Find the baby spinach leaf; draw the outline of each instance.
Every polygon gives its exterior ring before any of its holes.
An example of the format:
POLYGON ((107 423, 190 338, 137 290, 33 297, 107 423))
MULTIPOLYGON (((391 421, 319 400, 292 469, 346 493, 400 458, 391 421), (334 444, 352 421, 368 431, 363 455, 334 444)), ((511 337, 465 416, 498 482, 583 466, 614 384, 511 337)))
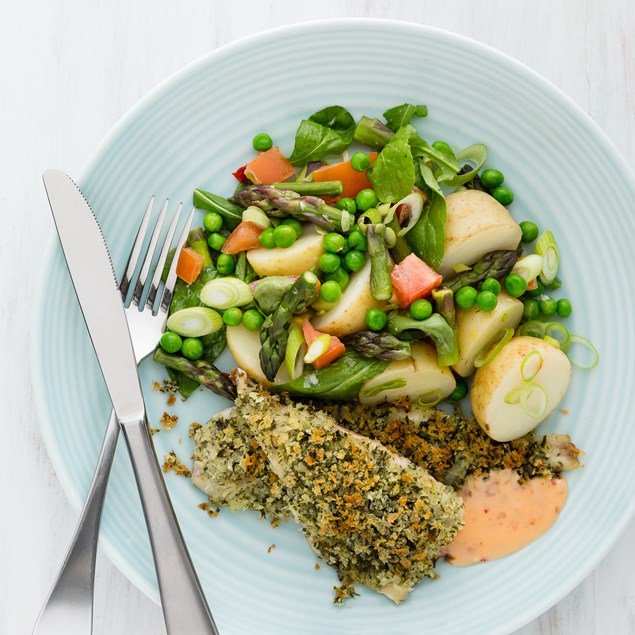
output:
POLYGON ((415 173, 413 163, 413 158, 409 142, 410 133, 408 129, 411 126, 406 126, 397 132, 380 152, 374 164, 367 172, 368 177, 371 182, 380 201, 387 203, 397 202, 412 192, 415 181, 415 173))
POLYGON ((442 182, 454 178, 460 169, 459 163, 451 149, 444 150, 436 148, 422 139, 413 127, 409 125, 403 128, 409 131, 409 138, 413 157, 424 157, 435 163, 438 169, 435 175, 437 179, 442 182))
POLYGON ((223 217, 225 226, 232 231, 242 220, 242 216, 243 208, 222 197, 215 194, 198 189, 195 189, 193 196, 193 203, 196 208, 219 213, 223 217))
POLYGON ((366 381, 383 371, 390 362, 388 360, 368 359, 362 357, 353 351, 349 351, 332 363, 318 370, 308 369, 293 381, 271 387, 274 392, 287 392, 292 395, 329 400, 350 400, 355 398, 366 381))
POLYGON ((301 122, 295 136, 294 150, 288 160, 294 165, 304 165, 310 162, 318 161, 330 154, 338 154, 344 152, 352 141, 356 126, 354 118, 346 109, 340 106, 330 106, 315 113, 301 122))
POLYGON ((427 107, 424 105, 414 105, 406 103, 399 106, 394 107, 384 112, 383 115, 386 121, 386 125, 394 132, 396 132, 402 127, 410 123, 413 116, 420 117, 426 117, 428 113, 427 107))
POLYGON ((406 235, 406 239, 415 254, 433 268, 437 269, 443 257, 444 251, 444 245, 446 214, 446 203, 444 194, 430 168, 423 161, 419 160, 415 162, 419 173, 418 184, 428 195, 428 200, 419 220, 415 225, 406 235))

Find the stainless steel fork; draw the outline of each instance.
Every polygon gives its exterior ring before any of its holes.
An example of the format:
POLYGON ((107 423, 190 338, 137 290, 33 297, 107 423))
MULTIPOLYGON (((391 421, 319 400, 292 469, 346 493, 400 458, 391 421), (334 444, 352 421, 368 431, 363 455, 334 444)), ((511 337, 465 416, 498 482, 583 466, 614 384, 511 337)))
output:
MULTIPOLYGON (((92 482, 73 537, 61 568, 33 630, 34 635, 84 635, 92 633, 94 576, 100 523, 104 500, 120 428, 112 412, 92 482)), ((138 365, 153 352, 164 330, 168 311, 176 281, 176 265, 178 258, 174 258, 161 294, 158 298, 162 274, 175 233, 182 208, 180 203, 168 228, 151 281, 147 283, 168 208, 167 199, 160 212, 152 233, 139 274, 134 285, 131 299, 125 311, 138 365)), ((120 291, 125 302, 136 271, 151 218, 154 202, 153 196, 144 215, 119 285, 120 291)), ((193 209, 187 219, 176 246, 175 254, 179 253, 185 243, 194 213, 193 209)))

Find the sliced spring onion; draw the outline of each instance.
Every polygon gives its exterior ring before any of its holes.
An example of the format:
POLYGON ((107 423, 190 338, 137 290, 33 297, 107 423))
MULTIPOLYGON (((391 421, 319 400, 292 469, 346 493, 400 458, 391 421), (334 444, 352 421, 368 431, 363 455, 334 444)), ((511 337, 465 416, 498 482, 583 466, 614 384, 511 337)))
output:
POLYGON ((271 220, 269 218, 263 211, 258 208, 254 206, 249 206, 243 211, 242 218, 243 221, 249 221, 265 229, 266 229, 272 226, 271 220))
POLYGON ((542 271, 543 261, 542 256, 535 254, 531 254, 518 260, 512 269, 511 273, 517 274, 524 278, 527 283, 528 283, 537 278, 542 271))
POLYGON ((483 144, 473 144, 456 153, 456 159, 459 165, 467 163, 475 164, 473 169, 463 174, 457 175, 443 183, 448 187, 454 187, 461 186, 474 178, 486 161, 488 154, 487 146, 483 144))
POLYGON ((397 236, 394 230, 390 227, 386 227, 384 233, 384 240, 388 248, 394 247, 396 243, 397 236))
POLYGON ((519 404, 525 413, 532 418, 537 419, 543 418, 547 410, 548 400, 547 394, 543 387, 536 383, 531 382, 522 387, 525 389, 520 393, 520 399, 519 404))
POLYGON ((396 379, 387 381, 371 388, 360 392, 359 396, 365 398, 374 396, 384 391, 391 390, 397 390, 405 387, 407 384, 406 380, 400 379, 396 379))
POLYGON ((583 337, 576 335, 571 335, 570 340, 570 346, 568 347, 567 354, 572 364, 578 368, 585 370, 589 370, 598 365, 600 357, 598 351, 590 341, 583 337), (582 361, 581 356, 587 357, 589 361, 582 361), (585 351, 583 352, 576 352, 573 354, 574 351, 585 351))
POLYGON ((556 340, 560 349, 565 352, 569 349, 571 341, 571 335, 567 328, 563 324, 556 322, 550 322, 545 325, 544 337, 545 341, 548 338, 556 340))
POLYGON ((223 317, 212 309, 204 307, 189 307, 175 312, 168 318, 166 326, 168 330, 172 331, 183 337, 199 337, 216 332, 222 328, 223 324, 223 317))
POLYGON ((506 394, 504 398, 504 402, 511 405, 516 405, 520 403, 520 398, 521 394, 526 387, 525 386, 521 386, 511 390, 506 394))
POLYGON ((514 333, 514 329, 510 328, 506 328, 499 331, 493 340, 484 347, 476 356, 474 362, 474 366, 477 368, 484 366, 491 362, 505 345, 510 341, 514 333))
POLYGON ((535 253, 542 257, 542 267, 540 275, 541 281, 546 285, 551 284, 556 278, 559 266, 560 258, 559 250, 555 239, 551 231, 547 230, 536 240, 535 253))
POLYGON ((542 322, 538 320, 531 320, 521 325, 519 329, 519 333, 520 335, 533 337, 541 339, 544 337, 546 329, 546 323, 542 322))
POLYGON ((538 350, 532 350, 523 359, 520 366, 520 373, 523 381, 528 382, 533 380, 542 367, 543 359, 538 350))
POLYGON ((544 341, 549 344, 550 344, 556 348, 560 349, 561 348, 560 343, 558 340, 550 336, 546 335, 545 334, 544 341))
POLYGON ((419 396, 417 400, 417 404, 423 407, 428 408, 432 407, 439 403, 443 397, 443 395, 440 390, 432 390, 419 396))
POLYGON ((407 207, 409 211, 407 224, 400 229, 397 236, 403 236, 409 232, 419 220, 423 209, 424 201, 423 194, 419 191, 413 191, 413 192, 395 204, 392 209, 396 212, 401 206, 407 207))
POLYGON ((342 231, 345 233, 349 231, 352 227, 355 221, 355 217, 347 211, 343 209, 341 216, 341 220, 340 222, 342 231))
POLYGON ((302 373, 303 367, 303 356, 302 349, 305 348, 305 342, 302 330, 297 324, 292 323, 289 333, 285 355, 285 365, 291 380, 295 379, 302 373))
POLYGON ((331 345, 331 335, 327 334, 322 334, 315 339, 310 345, 304 357, 304 363, 312 363, 328 351, 331 345))
POLYGON ((243 281, 236 278, 226 277, 222 277, 211 280, 202 287, 199 296, 200 301, 204 304, 211 307, 224 310, 233 307, 244 306, 253 300, 253 296, 249 285, 243 281))

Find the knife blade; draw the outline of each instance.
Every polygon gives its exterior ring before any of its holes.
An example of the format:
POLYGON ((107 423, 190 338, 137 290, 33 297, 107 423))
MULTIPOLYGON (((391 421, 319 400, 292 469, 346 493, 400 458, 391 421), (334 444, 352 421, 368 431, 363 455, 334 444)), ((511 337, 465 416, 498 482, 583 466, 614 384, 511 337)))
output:
POLYGON ((218 635, 216 627, 186 547, 164 483, 149 433, 144 402, 131 340, 121 297, 107 246, 96 218, 80 190, 68 175, 58 170, 49 170, 42 175, 57 231, 75 290, 116 416, 127 444, 150 538, 168 635, 205 634, 218 635))

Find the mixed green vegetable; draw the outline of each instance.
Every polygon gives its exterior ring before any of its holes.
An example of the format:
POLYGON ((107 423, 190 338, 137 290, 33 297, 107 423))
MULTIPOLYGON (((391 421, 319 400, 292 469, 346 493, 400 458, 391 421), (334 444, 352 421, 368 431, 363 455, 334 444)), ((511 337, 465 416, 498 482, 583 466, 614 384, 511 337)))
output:
MULTIPOLYGON (((179 281, 175 290, 167 326, 154 359, 165 366, 185 398, 200 384, 231 398, 234 389, 213 364, 228 343, 235 358, 253 345, 257 361, 250 374, 292 395, 333 400, 354 400, 369 380, 413 359, 422 359, 421 344, 435 348, 434 370, 451 379, 450 388, 429 390, 440 398, 462 399, 469 389, 459 369, 462 353, 459 346, 461 317, 471 311, 493 315, 503 296, 522 302, 520 334, 544 339, 565 352, 576 342, 591 351, 590 367, 597 362, 597 354, 590 344, 553 319, 571 316, 573 304, 566 298, 552 297, 560 286, 558 245, 552 233, 527 220, 517 223, 505 210, 512 231, 505 247, 493 240, 490 247, 448 266, 448 237, 458 193, 484 197, 503 210, 515 199, 500 170, 486 166, 487 146, 478 143, 457 151, 447 141, 426 141, 414 125, 429 114, 424 105, 404 104, 384 111, 382 119, 364 116, 357 120, 342 106, 329 106, 300 121, 288 159, 264 131, 251 140, 256 157, 234 173, 239 185, 228 198, 198 188, 193 194, 194 205, 205 212, 201 227, 191 230, 187 246, 179 256, 179 281)), ((497 353, 508 329, 501 328, 478 353, 481 366, 497 353)), ((379 384, 372 397, 409 382, 398 375, 379 384)), ((474 237, 461 235, 466 245, 474 237)))

